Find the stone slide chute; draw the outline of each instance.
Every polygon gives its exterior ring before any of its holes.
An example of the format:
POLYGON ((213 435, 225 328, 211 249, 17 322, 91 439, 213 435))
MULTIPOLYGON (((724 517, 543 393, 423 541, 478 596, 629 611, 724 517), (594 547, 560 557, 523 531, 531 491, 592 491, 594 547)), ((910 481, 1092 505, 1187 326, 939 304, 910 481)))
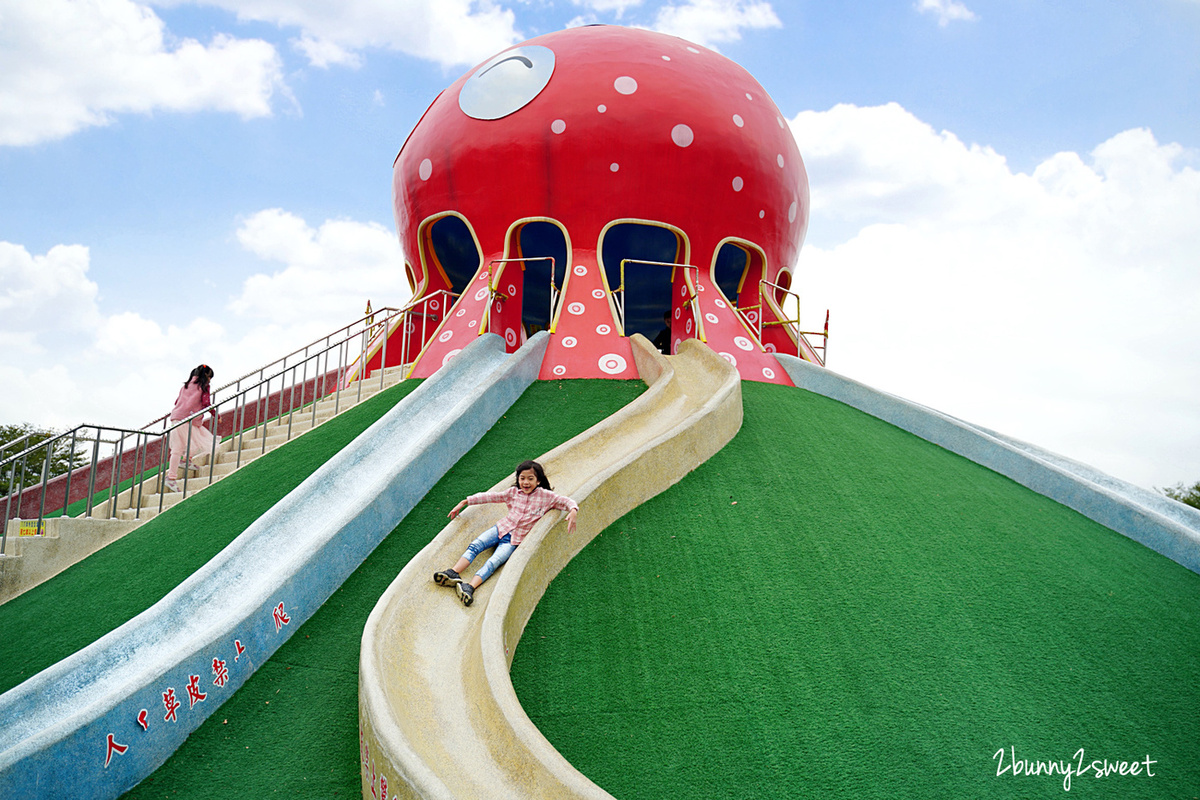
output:
POLYGON ((520 706, 509 677, 511 658, 525 625, 550 581, 591 539, 625 513, 674 484, 724 446, 739 430, 742 419, 740 379, 731 364, 697 341, 685 341, 675 357, 663 357, 640 335, 631 338, 639 373, 651 388, 621 411, 541 457, 556 491, 573 497, 580 505, 577 530, 570 536, 558 511, 544 517, 495 577, 478 590, 469 609, 431 580, 433 572, 455 562, 471 539, 504 515, 502 506, 470 506, 407 564, 373 610, 364 632, 360 668, 360 745, 363 773, 363 797, 468 798, 606 798, 610 796, 572 767, 537 730, 520 706))

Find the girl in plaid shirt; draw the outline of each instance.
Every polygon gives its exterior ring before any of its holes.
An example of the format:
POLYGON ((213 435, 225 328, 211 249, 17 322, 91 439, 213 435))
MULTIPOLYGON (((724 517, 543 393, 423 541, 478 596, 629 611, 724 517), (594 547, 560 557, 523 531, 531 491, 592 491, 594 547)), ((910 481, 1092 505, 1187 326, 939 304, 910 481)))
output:
POLYGON ((507 504, 508 512, 502 521, 486 531, 472 542, 453 568, 434 573, 434 581, 441 586, 454 586, 458 596, 465 606, 470 606, 476 589, 505 563, 535 523, 552 508, 567 512, 568 532, 574 532, 578 506, 571 498, 553 492, 542 466, 537 461, 527 460, 517 466, 514 486, 502 491, 474 494, 459 502, 448 514, 453 520, 466 506, 501 502, 507 504), (468 581, 463 579, 460 573, 467 568, 478 554, 493 547, 495 551, 482 568, 468 581))

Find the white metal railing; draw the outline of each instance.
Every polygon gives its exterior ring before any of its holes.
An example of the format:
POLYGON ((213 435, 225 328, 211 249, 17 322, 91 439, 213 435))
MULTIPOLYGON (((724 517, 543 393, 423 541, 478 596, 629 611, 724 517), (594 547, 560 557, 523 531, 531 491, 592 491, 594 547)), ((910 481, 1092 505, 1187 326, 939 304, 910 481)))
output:
POLYGON ((372 362, 377 354, 381 356, 380 364, 387 364, 387 344, 395 334, 396 327, 401 326, 400 352, 399 363, 411 367, 429 338, 459 296, 448 290, 438 290, 411 302, 396 313, 390 314, 384 322, 370 323, 369 344, 362 354, 345 373, 344 383, 347 388, 356 381, 364 365, 372 362), (420 334, 416 335, 419 326, 420 334))
MULTIPOLYGON (((16 480, 16 492, 10 482, 6 498, 0 499, 4 512, 0 534, 0 556, 5 555, 9 519, 37 519, 33 530, 40 533, 47 511, 67 514, 69 506, 85 499, 82 516, 92 517, 101 507, 106 518, 116 517, 119 494, 127 488, 138 519, 148 478, 158 471, 159 511, 162 507, 170 434, 176 429, 188 425, 185 454, 191 455, 192 422, 210 414, 214 421, 213 444, 208 455, 208 483, 213 479, 219 441, 232 441, 231 448, 236 451, 235 467, 240 467, 247 437, 260 436, 260 452, 265 452, 267 424, 287 417, 285 440, 292 438, 294 419, 308 415, 312 424, 316 424, 317 402, 332 396, 336 415, 348 386, 343 380, 352 365, 351 354, 361 366, 374 333, 392 330, 394 320, 404 319, 419 302, 402 309, 384 308, 338 329, 217 389, 213 394, 223 398, 183 420, 171 421, 166 414, 137 430, 85 424, 32 445, 0 461, 0 475, 11 474, 16 480), (41 479, 28 483, 26 465, 41 462, 41 479), (65 460, 65 470, 51 475, 51 465, 65 460), (79 491, 79 480, 85 480, 86 490, 79 491), (78 496, 72 499, 73 482, 78 496)), ((192 467, 188 457, 183 471, 182 492, 187 497, 192 467)), ((381 367, 387 364, 387 336, 381 341, 381 367)), ((32 437, 28 435, 6 446, 7 451, 32 437)), ((357 380, 356 399, 361 399, 363 380, 357 380)), ((379 369, 381 389, 385 374, 379 369)))

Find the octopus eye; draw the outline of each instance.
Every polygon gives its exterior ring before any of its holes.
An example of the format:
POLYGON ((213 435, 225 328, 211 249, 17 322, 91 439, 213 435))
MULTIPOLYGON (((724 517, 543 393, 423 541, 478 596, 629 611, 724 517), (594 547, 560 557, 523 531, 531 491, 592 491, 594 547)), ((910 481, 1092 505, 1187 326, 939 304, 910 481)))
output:
POLYGON ((464 84, 459 95, 459 107, 467 116, 482 120, 499 119, 517 111, 533 100, 548 84, 555 66, 554 52, 544 46, 528 45, 503 52, 482 65, 464 84))

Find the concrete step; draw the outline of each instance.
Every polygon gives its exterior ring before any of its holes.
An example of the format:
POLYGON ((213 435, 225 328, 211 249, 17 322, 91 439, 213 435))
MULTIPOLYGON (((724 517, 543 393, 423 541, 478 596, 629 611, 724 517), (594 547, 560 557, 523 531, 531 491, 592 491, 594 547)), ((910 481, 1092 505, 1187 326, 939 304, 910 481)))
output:
POLYGON ((0 604, 49 578, 134 529, 139 524, 111 519, 87 519, 55 518, 46 520, 46 536, 20 537, 16 535, 18 520, 10 521, 9 535, 5 556, 0 559, 0 604), (20 540, 18 552, 14 545, 14 540, 20 540))

